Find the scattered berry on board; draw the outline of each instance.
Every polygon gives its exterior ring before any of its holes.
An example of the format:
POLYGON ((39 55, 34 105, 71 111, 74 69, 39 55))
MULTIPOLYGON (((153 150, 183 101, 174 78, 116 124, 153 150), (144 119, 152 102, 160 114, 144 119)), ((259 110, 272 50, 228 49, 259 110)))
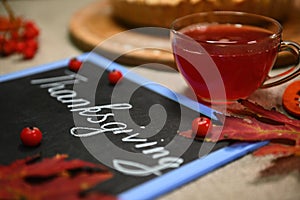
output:
POLYGON ((200 137, 205 137, 208 132, 210 127, 212 124, 210 119, 206 117, 199 117, 195 118, 192 122, 192 129, 193 133, 200 137))
POLYGON ((123 76, 121 71, 117 70, 113 70, 109 72, 108 77, 110 84, 115 85, 117 82, 121 80, 123 76))
POLYGON ((40 144, 42 140, 42 133, 39 128, 35 127, 26 127, 22 129, 20 136, 21 142, 22 140, 23 145, 32 147, 36 146, 40 144))
POLYGON ((82 65, 82 61, 81 61, 76 58, 72 58, 72 60, 71 58, 68 64, 68 67, 71 71, 76 72, 78 72, 82 65))

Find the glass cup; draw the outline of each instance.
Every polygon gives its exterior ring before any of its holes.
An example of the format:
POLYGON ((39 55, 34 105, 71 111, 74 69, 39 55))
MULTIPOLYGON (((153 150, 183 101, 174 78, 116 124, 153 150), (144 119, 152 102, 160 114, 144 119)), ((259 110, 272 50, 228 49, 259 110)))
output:
POLYGON ((300 47, 297 43, 288 41, 282 41, 282 27, 279 22, 271 18, 259 15, 241 12, 225 11, 216 11, 214 12, 198 13, 189 15, 175 20, 172 24, 171 31, 171 38, 173 54, 178 69, 195 93, 199 101, 211 103, 228 103, 233 102, 239 99, 244 99, 248 97, 259 88, 266 88, 278 85, 294 78, 300 74, 299 55, 300 47), (277 58, 284 52, 288 52, 293 54, 297 59, 297 64, 288 68, 285 72, 272 76, 269 75, 277 58))

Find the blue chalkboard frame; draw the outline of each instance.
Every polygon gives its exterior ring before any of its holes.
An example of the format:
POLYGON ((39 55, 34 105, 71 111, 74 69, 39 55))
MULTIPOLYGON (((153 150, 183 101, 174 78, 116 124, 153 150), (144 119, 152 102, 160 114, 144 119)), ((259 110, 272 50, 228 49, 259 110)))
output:
MULTIPOLYGON (((269 143, 267 140, 262 142, 252 143, 239 143, 220 149, 193 161, 167 173, 119 194, 117 199, 126 200, 153 199, 173 190, 212 171, 225 165, 269 143)), ((80 55, 76 57, 81 60, 87 60, 96 64, 100 67, 107 69, 118 69, 124 74, 126 74, 126 78, 141 85, 145 85, 149 89, 161 95, 176 101, 180 98, 180 103, 207 116, 209 116, 213 119, 217 119, 214 115, 215 111, 208 107, 192 100, 182 95, 177 94, 158 84, 146 84, 152 82, 134 73, 127 73, 128 69, 121 65, 111 61, 93 52, 80 55)), ((67 65, 69 59, 62 60, 47 64, 0 76, 0 83, 3 82, 51 70, 60 68, 67 65)))

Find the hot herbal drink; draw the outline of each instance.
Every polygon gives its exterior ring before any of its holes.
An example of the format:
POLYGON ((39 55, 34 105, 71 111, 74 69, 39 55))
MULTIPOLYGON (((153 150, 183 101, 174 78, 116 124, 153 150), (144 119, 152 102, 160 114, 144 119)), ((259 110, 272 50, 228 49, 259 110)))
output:
POLYGON ((197 66, 195 66, 186 59, 185 44, 178 41, 174 43, 176 51, 175 56, 179 69, 194 90, 198 97, 210 100, 210 96, 207 84, 211 84, 212 89, 217 90, 217 88, 213 89, 213 82, 205 82, 201 74, 202 68, 209 68, 206 62, 201 60, 208 54, 212 59, 218 69, 223 81, 226 93, 227 100, 233 100, 246 97, 253 92, 263 83, 265 78, 273 65, 277 54, 279 44, 276 38, 272 38, 272 32, 265 29, 255 27, 234 25, 227 24, 225 25, 196 25, 182 29, 182 33, 190 37, 202 46, 207 53, 189 52, 187 57, 197 56, 197 66))
POLYGON ((249 97, 253 92, 259 88, 266 88, 278 85, 291 79, 300 74, 300 65, 294 66, 292 69, 272 77, 268 75, 273 66, 277 57, 279 51, 290 51, 298 55, 300 46, 293 42, 281 41, 282 27, 276 20, 262 16, 253 14, 237 12, 215 11, 217 12, 200 13, 189 15, 178 19, 173 22, 171 32, 172 47, 175 61, 179 70, 185 79, 194 91, 199 100, 214 103, 226 103, 234 101, 238 99, 249 97))

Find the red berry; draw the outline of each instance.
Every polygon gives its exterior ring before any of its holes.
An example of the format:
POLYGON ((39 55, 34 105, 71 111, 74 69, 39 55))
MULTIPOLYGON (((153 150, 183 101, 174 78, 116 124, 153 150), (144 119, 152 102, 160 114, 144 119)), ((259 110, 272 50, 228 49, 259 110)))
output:
POLYGON ((35 23, 33 21, 29 20, 28 20, 24 22, 24 27, 27 28, 36 27, 35 23))
POLYGON ((17 41, 16 48, 16 52, 21 53, 25 50, 26 45, 25 42, 21 41, 19 41, 18 43, 17 41))
POLYGON ((0 34, 0 43, 3 44, 1 43, 5 42, 5 38, 3 34, 0 34))
POLYGON ((121 72, 118 70, 111 70, 113 71, 109 72, 108 77, 110 83, 114 85, 119 81, 121 80, 123 76, 121 72))
POLYGON ((205 117, 197 117, 199 118, 195 118, 192 123, 192 128, 193 134, 194 132, 197 136, 201 137, 205 137, 208 132, 211 125, 211 120, 209 118, 205 117))
POLYGON ((25 146, 36 146, 40 144, 42 139, 42 132, 36 127, 25 127, 27 128, 23 128, 22 132, 21 130, 20 138, 22 142, 25 146))
POLYGON ((29 59, 33 58, 38 48, 37 37, 39 34, 39 30, 33 21, 25 21, 21 18, 16 18, 12 21, 6 17, 0 18, 0 54, 9 55, 15 53, 19 53, 23 54, 23 59, 29 59))
MULTIPOLYGON (((0 34, 0 54, 4 54, 3 48, 4 44, 6 41, 6 40, 4 36, 5 35, 0 34)), ((1 23, 1 19, 0 21, 1 23)))
POLYGON ((10 20, 6 17, 4 15, 0 15, 0 30, 1 32, 4 31, 8 30, 10 27, 10 20))
POLYGON ((23 33, 23 37, 26 39, 30 39, 34 38, 38 36, 39 32, 37 29, 33 28, 27 28, 29 29, 25 29, 23 33))
POLYGON ((29 39, 25 41, 26 48, 30 48, 36 50, 38 49, 38 44, 36 40, 34 39, 29 39))
POLYGON ((18 40, 20 37, 18 31, 14 30, 15 31, 11 31, 10 34, 10 38, 14 40, 18 40))
POLYGON ((68 66, 71 71, 78 72, 82 64, 82 62, 76 58, 73 58, 69 61, 68 66))
POLYGON ((39 34, 39 30, 38 28, 33 21, 27 21, 25 22, 23 28, 24 26, 23 33, 23 37, 26 39, 31 39, 37 37, 39 34))
POLYGON ((34 56, 36 52, 36 50, 32 48, 28 47, 27 47, 23 50, 22 55, 23 53, 23 58, 26 59, 32 59, 34 56))
POLYGON ((16 42, 12 40, 8 40, 4 42, 3 45, 3 52, 5 55, 9 55, 15 52, 16 48, 16 42))

